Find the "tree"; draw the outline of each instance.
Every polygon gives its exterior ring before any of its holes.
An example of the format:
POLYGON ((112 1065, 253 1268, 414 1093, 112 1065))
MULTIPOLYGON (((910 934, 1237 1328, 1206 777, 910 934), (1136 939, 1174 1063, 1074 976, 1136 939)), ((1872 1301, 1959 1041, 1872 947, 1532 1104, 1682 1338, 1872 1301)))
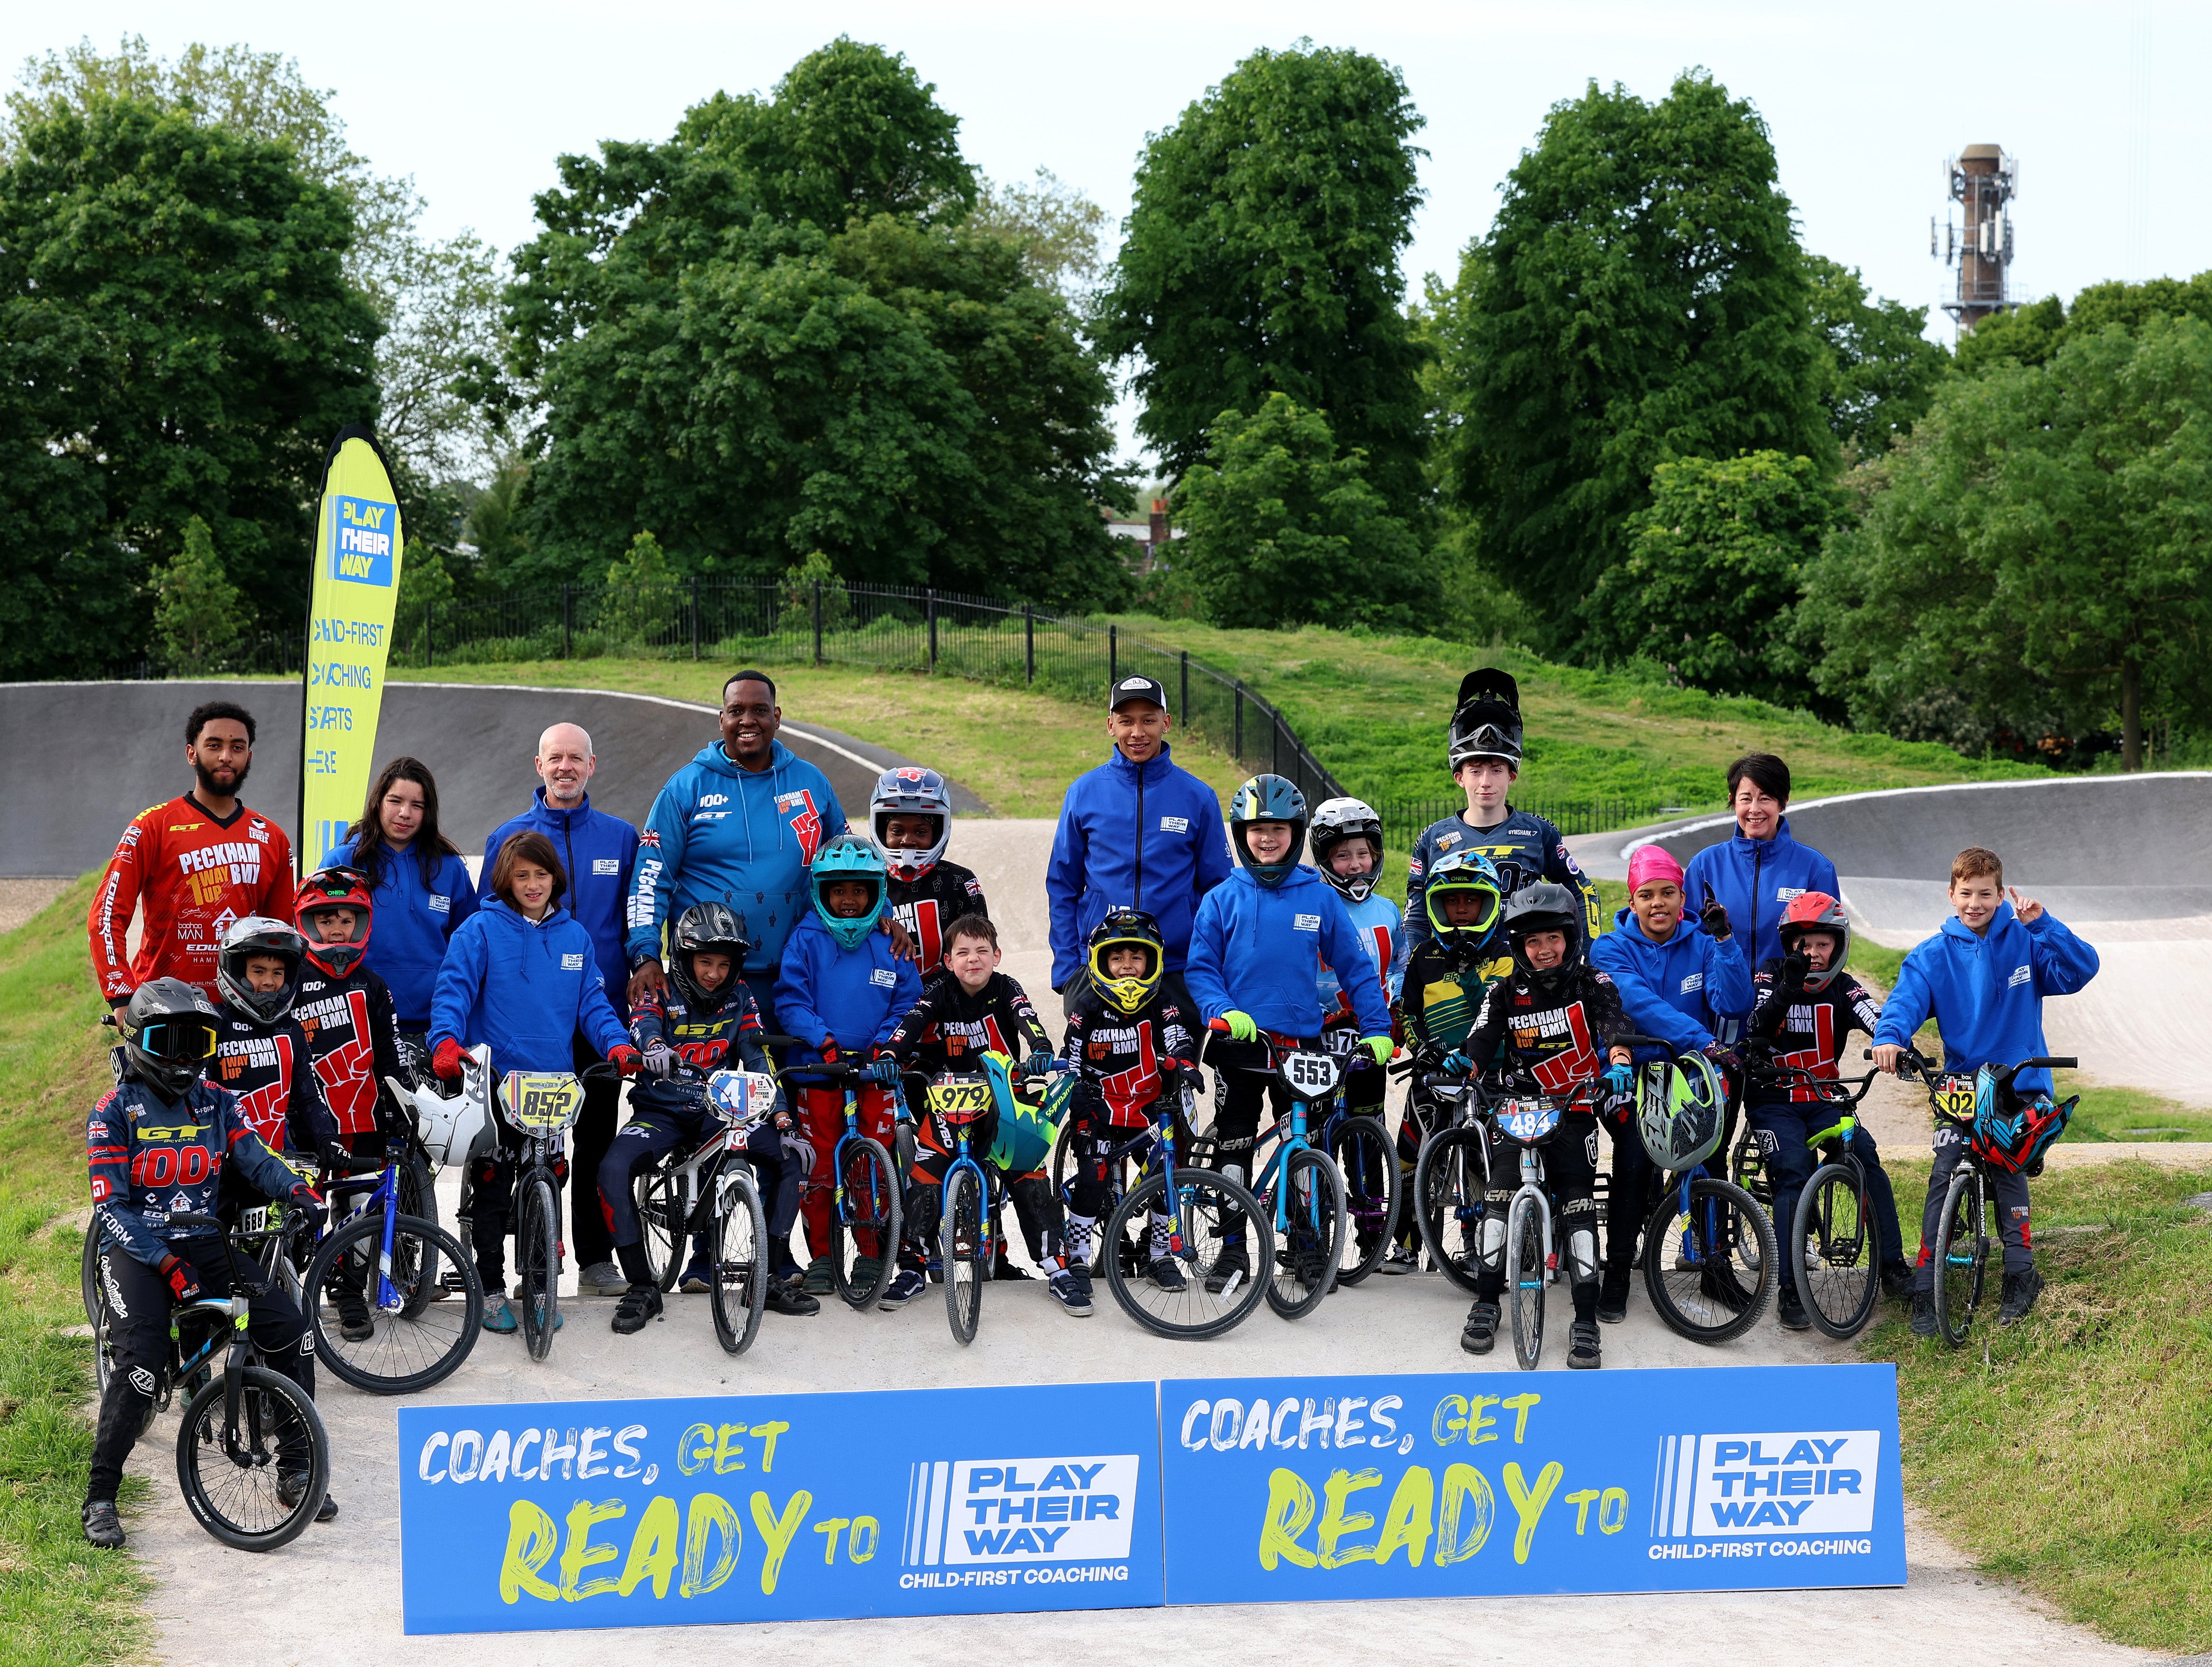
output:
POLYGON ((2192 317, 2212 323, 2212 271, 2184 280, 2160 277, 2136 284, 2115 281, 2087 287, 2076 295, 2071 309, 2054 295, 1985 318, 1960 338, 1957 358, 1961 369, 1976 373, 1998 364, 2045 365, 2066 342, 2079 335, 2097 333, 2112 324, 2138 330, 2153 317, 2192 317))
POLYGON ((1231 410, 1220 414, 1212 431, 1209 459, 1188 471, 1174 499, 1176 518, 1188 535, 1171 551, 1179 583, 1194 593, 1206 618, 1222 627, 1275 627, 1312 622, 1425 628, 1433 621, 1436 592, 1415 536, 1367 479, 1364 458, 1340 451, 1325 419, 1277 391, 1249 418, 1231 410))
POLYGON ((1788 634, 1806 563, 1818 555, 1824 536, 1843 518, 1840 497, 1811 459, 1766 451, 1726 460, 1686 458, 1662 464, 1655 473, 1651 505, 1630 518, 1628 559, 1604 573, 1588 603, 1589 642, 1614 662, 1644 658, 1661 663, 1685 682, 1720 694, 1755 696, 1789 707, 1807 704, 1807 658, 1788 634))
POLYGON ((240 639, 240 596, 226 577, 206 523, 197 515, 185 522, 182 549, 153 575, 155 640, 167 669, 182 676, 199 676, 223 669, 224 658, 240 639))
POLYGON ((1656 105, 1617 87, 1553 106, 1535 145, 1510 174, 1492 231, 1468 249, 1455 287, 1431 297, 1444 360, 1441 478, 1479 528, 1479 552, 1490 570, 1538 609, 1554 649, 1586 652, 1581 604, 1607 570, 1627 557, 1629 517, 1647 505, 1655 469, 1672 458, 1769 449, 1831 467, 1836 451, 1821 405, 1826 349, 1811 318, 1808 285, 1765 122, 1703 72, 1689 72, 1656 105))
POLYGON ((1936 387, 1950 367, 1950 355, 1923 335, 1928 312, 1883 298, 1869 298, 1858 270, 1818 256, 1806 256, 1814 324, 1827 344, 1832 361, 1832 378, 1823 402, 1835 439, 1862 455, 1877 454, 1907 433, 1928 409, 1936 387))
POLYGON ((1136 177, 1134 204, 1096 318, 1095 336, 1109 357, 1139 361, 1131 385, 1144 403, 1138 431, 1158 447, 1165 472, 1178 476, 1205 458, 1217 415, 1226 408, 1253 413, 1275 391, 1324 416, 1340 446, 1365 453, 1372 486, 1398 516, 1418 515, 1422 497, 1419 351, 1402 308, 1404 285, 1398 264, 1420 196, 1413 136, 1423 126, 1398 70, 1363 53, 1301 44, 1288 52, 1258 51, 1148 142, 1136 177))
POLYGON ((2075 736, 2101 726, 2121 730, 2124 767, 2139 767, 2146 712, 2191 717, 2207 710, 2212 640, 2212 324, 2159 315, 2135 331, 2118 324, 2068 339, 2044 366, 2001 365, 1948 383, 1911 441, 1885 461, 1886 482, 1858 527, 1837 535, 1809 571, 1799 632, 1826 652, 1814 676, 1863 724, 1880 724, 1948 688, 1965 699, 1984 729, 2015 728, 2021 715, 2053 712, 2075 736))
POLYGON ((678 610, 678 585, 661 545, 651 530, 641 530, 634 536, 623 557, 609 564, 605 572, 606 594, 599 624, 611 642, 634 646, 649 643, 671 629, 678 610))
POLYGON ((1040 286, 1057 290, 1074 306, 1085 300, 1102 272, 1100 239, 1106 218, 1103 209, 1042 166, 1036 170, 1034 183, 984 181, 969 224, 975 229, 1011 240, 1020 250, 1025 275, 1040 286))

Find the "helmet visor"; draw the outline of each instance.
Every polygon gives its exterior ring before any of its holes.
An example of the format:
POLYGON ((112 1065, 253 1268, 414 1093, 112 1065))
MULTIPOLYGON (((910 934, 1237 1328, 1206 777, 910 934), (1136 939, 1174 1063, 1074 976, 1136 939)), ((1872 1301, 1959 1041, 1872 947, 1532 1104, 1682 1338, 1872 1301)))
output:
POLYGON ((1443 877, 1431 884, 1425 894, 1424 906, 1432 928, 1442 935, 1465 934, 1478 937, 1487 935, 1497 924, 1504 900, 1497 888, 1474 878, 1454 875, 1443 877), (1471 908, 1467 901, 1455 906, 1453 899, 1471 900, 1471 908))
POLYGON ((199 1066, 215 1056, 218 1040, 215 1027, 202 1017, 187 1015, 155 1018, 141 1027, 135 1040, 138 1050, 146 1057, 167 1065, 199 1066))

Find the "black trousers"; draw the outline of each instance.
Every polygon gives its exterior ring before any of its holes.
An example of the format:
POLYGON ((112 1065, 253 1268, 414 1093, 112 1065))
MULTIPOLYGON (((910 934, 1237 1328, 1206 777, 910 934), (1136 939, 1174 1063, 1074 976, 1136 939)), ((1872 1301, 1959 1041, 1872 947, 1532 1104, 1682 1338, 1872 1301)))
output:
MULTIPOLYGON (((618 1246, 641 1244, 643 1233, 636 1215, 631 1180, 639 1167, 675 1149, 695 1150, 713 1133, 713 1125, 702 1122, 694 1124, 663 1111, 649 1109, 637 1112, 616 1137, 597 1173, 598 1198, 611 1244, 618 1246)), ((750 1131, 744 1148, 760 1190, 767 1221, 771 1270, 780 1274, 793 1264, 787 1239, 798 1218, 804 1176, 799 1165, 785 1154, 781 1132, 765 1123, 750 1131)))
MULTIPOLYGON (((525 1150, 522 1134, 501 1124, 497 1143, 477 1159, 471 1177, 472 1191, 471 1241, 488 1300, 495 1300, 505 1287, 506 1242, 514 1227, 514 1194, 525 1150)), ((556 1155, 550 1166, 555 1190, 554 1211, 557 1226, 561 1197, 568 1172, 567 1158, 556 1155)), ((594 1193, 583 1213, 588 1217, 599 1217, 594 1193)), ((607 1231, 602 1220, 599 1230, 604 1237, 607 1231)), ((612 1259, 611 1243, 605 1259, 612 1259)))
MULTIPOLYGON (((585 1081, 585 1100, 572 1133, 572 1149, 578 1173, 595 1178, 615 1136, 623 1086, 618 1080, 585 1081)), ((580 1269, 612 1260, 612 1239, 590 1187, 580 1186, 574 1191, 568 1246, 580 1269)), ((602 1058, 580 1034, 573 1040, 574 1068, 580 1073, 586 1066, 602 1062, 602 1058)))

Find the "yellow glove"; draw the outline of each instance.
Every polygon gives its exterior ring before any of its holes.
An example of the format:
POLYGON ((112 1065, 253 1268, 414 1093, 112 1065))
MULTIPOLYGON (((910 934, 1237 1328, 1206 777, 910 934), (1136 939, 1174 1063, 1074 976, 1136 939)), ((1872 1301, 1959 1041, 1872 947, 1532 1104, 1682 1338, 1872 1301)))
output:
POLYGON ((1374 1063, 1378 1068, 1387 1065, 1395 1051, 1395 1045, 1388 1035, 1376 1035, 1360 1039, 1358 1046, 1368 1052, 1374 1063))
POLYGON ((1237 1010, 1231 1010, 1220 1015, 1234 1041, 1252 1042, 1258 1039, 1259 1030, 1255 1021, 1248 1014, 1237 1010))

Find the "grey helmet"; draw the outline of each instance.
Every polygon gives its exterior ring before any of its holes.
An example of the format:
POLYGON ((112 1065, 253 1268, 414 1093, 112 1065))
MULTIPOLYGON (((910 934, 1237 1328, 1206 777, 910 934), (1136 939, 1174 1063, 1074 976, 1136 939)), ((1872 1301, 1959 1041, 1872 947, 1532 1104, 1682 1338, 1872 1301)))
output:
POLYGON ((1364 802, 1350 797, 1327 800, 1314 810, 1307 838, 1316 864, 1324 879, 1351 903, 1363 902, 1372 894, 1379 872, 1382 847, 1382 825, 1378 814, 1364 802), (1365 875, 1351 876, 1338 876, 1329 864, 1336 845, 1352 838, 1365 838, 1372 842, 1377 867, 1365 875))
POLYGON ((1546 989, 1577 968, 1583 958, 1582 911, 1576 897, 1564 886, 1550 881, 1539 881, 1523 887, 1506 902, 1502 918, 1516 970, 1546 989), (1530 935, 1547 931, 1562 931, 1566 937, 1566 953, 1558 967, 1539 971, 1528 963, 1525 942, 1530 935))
POLYGON ((241 1015, 264 1024, 273 1023, 289 1012, 297 996, 305 946, 301 935, 289 924, 270 917, 251 916, 238 918, 222 933, 216 959, 216 987, 222 1000, 241 1015), (286 979, 276 991, 255 991, 246 977, 246 964, 251 958, 274 956, 286 963, 286 979))
POLYGON ((696 1009, 714 1010, 732 996, 752 945, 746 937, 744 918, 723 901, 711 900, 692 905, 679 915, 672 935, 671 977, 687 1004, 696 1009), (694 969, 694 957, 700 952, 726 954, 732 960, 731 979, 718 990, 710 992, 698 985, 694 969))
POLYGON ((220 1012, 202 991, 179 979, 164 977, 143 984, 134 992, 118 1021, 126 1061, 131 1071, 167 1100, 176 1101, 199 1076, 216 1052, 220 1012))

